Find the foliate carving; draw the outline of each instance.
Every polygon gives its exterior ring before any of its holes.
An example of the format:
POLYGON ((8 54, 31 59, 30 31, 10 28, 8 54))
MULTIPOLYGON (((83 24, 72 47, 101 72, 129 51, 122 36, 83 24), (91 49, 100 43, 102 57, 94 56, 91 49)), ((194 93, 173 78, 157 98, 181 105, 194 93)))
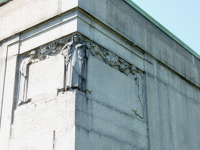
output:
POLYGON ((101 48, 97 45, 93 43, 90 43, 88 47, 89 47, 90 50, 90 54, 98 58, 103 61, 110 66, 118 70, 134 80, 136 85, 137 85, 137 93, 135 93, 137 96, 137 101, 136 99, 137 104, 136 104, 137 106, 135 110, 132 110, 135 114, 141 118, 143 118, 143 72, 137 68, 133 65, 129 63, 123 59, 111 52, 102 48, 101 48))
POLYGON ((55 55, 59 54, 61 49, 69 39, 67 38, 63 38, 65 39, 58 40, 51 43, 45 46, 42 46, 37 49, 33 50, 29 53, 22 56, 23 60, 21 62, 19 70, 20 74, 20 85, 19 96, 18 105, 29 102, 29 101, 27 98, 27 85, 29 65, 36 63, 37 63, 55 55))
MULTIPOLYGON (((138 100, 143 108, 142 97, 142 72, 137 68, 123 59, 111 52, 105 49, 90 41, 84 40, 83 39, 80 34, 76 33, 72 37, 60 39, 50 43, 44 46, 42 46, 34 50, 23 56, 23 60, 21 62, 19 72, 20 70, 20 88, 18 105, 29 102, 28 101, 26 96, 27 92, 27 88, 28 70, 29 65, 39 62, 59 54, 62 55, 65 62, 64 79, 64 89, 67 90, 74 89, 78 89, 82 91, 86 91, 86 79, 87 61, 87 57, 90 55, 97 57, 108 65, 118 70, 134 80, 138 86, 138 100)), ((141 115, 139 111, 135 110, 136 114, 141 115)))
POLYGON ((63 47, 67 39, 63 39, 61 40, 55 41, 46 46, 42 47, 39 48, 38 53, 38 58, 40 61, 48 58, 51 56, 55 55, 59 53, 60 53, 61 48, 63 47))
POLYGON ((129 63, 123 59, 119 57, 113 53, 107 50, 101 48, 97 45, 93 43, 90 43, 88 47, 90 50, 90 54, 94 56, 100 56, 101 59, 107 64, 112 67, 129 76, 131 75, 129 74, 136 75, 134 74, 140 70, 138 69, 134 66, 129 63))

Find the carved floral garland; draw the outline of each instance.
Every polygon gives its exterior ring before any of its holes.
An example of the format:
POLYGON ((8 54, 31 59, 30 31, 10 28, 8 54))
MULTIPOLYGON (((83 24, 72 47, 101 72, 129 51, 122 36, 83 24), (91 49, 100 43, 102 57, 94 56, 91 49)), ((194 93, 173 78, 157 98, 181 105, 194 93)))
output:
MULTIPOLYGON (((88 53, 91 54, 91 55, 99 58, 100 55, 100 59, 110 66, 129 76, 132 74, 133 75, 137 74, 138 72, 141 76, 142 74, 142 72, 133 65, 129 63, 123 59, 119 57, 113 53, 109 51, 99 47, 98 45, 89 41, 84 41, 85 44, 87 48, 88 53)), ((42 61, 50 57, 55 55, 60 54, 62 48, 65 44, 71 40, 71 38, 65 38, 52 42, 46 46, 42 46, 35 50, 32 51, 35 51, 36 55, 33 60, 32 63, 36 63, 40 61, 42 61)), ((30 55, 31 54, 27 55, 24 57, 29 57, 30 55)))
MULTIPOLYGON (((64 56, 66 65, 67 66, 71 54, 70 53, 71 48, 73 48, 73 50, 77 50, 81 45, 83 54, 87 56, 84 56, 84 60, 90 54, 95 57, 106 63, 108 65, 116 69, 135 80, 136 85, 138 86, 138 98, 140 102, 141 107, 143 107, 142 93, 142 83, 143 73, 133 65, 111 52, 102 48, 100 48, 97 44, 82 39, 80 34, 75 34, 74 37, 60 39, 50 43, 50 44, 43 46, 42 46, 35 50, 32 50, 28 55, 24 55, 20 66, 21 78, 21 83, 20 85, 21 89, 20 98, 18 102, 18 105, 29 102, 26 97, 27 85, 27 67, 28 65, 42 61, 58 54, 60 54, 64 56), (73 42, 75 42, 73 38, 80 38, 76 45, 73 45, 73 42), (66 50, 64 55, 63 50, 66 50)), ((140 116, 140 118, 143 118, 143 115, 138 114, 136 110, 134 110, 136 115, 140 116)), ((79 77, 81 76, 82 78, 81 74, 85 74, 80 72, 79 77)), ((81 78, 83 80, 84 84, 86 82, 81 78)), ((67 86, 66 89, 67 91, 67 86)))

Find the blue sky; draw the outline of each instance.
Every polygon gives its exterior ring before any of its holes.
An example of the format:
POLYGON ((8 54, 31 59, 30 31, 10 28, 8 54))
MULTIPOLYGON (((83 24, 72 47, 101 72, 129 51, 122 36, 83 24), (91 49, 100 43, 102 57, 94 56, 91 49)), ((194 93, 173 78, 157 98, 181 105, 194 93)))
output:
POLYGON ((7 0, 0 0, 0 2, 5 2, 7 0))
MULTIPOLYGON (((156 20, 171 32, 181 40, 187 45, 200 55, 200 4, 200 0, 131 0, 136 4, 152 17, 156 20)), ((0 2, 4 1, 6 0, 0 0, 0 2)))
POLYGON ((156 20, 171 32, 187 45, 200 55, 200 4, 200 0, 131 0, 136 4, 152 17, 156 20))

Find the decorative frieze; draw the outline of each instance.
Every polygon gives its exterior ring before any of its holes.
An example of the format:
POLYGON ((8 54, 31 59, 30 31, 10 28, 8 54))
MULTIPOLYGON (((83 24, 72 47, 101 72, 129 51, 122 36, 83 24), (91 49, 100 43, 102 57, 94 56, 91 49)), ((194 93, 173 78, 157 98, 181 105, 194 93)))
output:
POLYGON ((102 48, 101 48, 97 45, 93 43, 90 43, 90 54, 96 57, 104 62, 113 68, 117 69, 118 70, 134 80, 137 87, 137 93, 135 93, 137 96, 138 97, 136 101, 137 101, 137 106, 136 110, 132 110, 135 114, 141 118, 143 118, 143 105, 144 107, 143 100, 143 72, 137 68, 133 65, 129 63, 123 59, 111 52, 102 48))
POLYGON ((63 89, 66 91, 72 89, 78 89, 83 92, 86 90, 87 66, 87 58, 91 56, 91 57, 95 57, 99 59, 104 62, 111 67, 120 71, 120 72, 133 79, 138 87, 138 96, 142 107, 143 107, 142 96, 142 83, 143 73, 137 68, 133 65, 111 52, 107 50, 88 40, 82 38, 81 34, 76 33, 70 37, 57 40, 47 45, 38 48, 20 57, 21 62, 19 71, 20 73, 20 89, 19 96, 18 105, 28 102, 26 95, 27 95, 28 79, 29 74, 28 69, 30 65, 44 61, 53 57, 57 55, 62 55, 63 57, 64 73, 63 77, 64 77, 63 89))
POLYGON ((103 61, 110 66, 116 69, 130 77, 135 79, 136 81, 138 77, 137 77, 136 73, 137 74, 139 74, 143 79, 143 72, 137 68, 133 65, 123 59, 111 52, 105 49, 101 48, 97 45, 93 43, 89 43, 88 46, 90 50, 90 54, 98 58, 103 61))

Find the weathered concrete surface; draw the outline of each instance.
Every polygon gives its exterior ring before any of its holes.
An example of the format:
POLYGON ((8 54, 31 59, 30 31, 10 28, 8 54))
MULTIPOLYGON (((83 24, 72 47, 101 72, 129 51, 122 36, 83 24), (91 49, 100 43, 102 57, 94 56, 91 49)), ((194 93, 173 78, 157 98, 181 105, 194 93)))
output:
MULTIPOLYGON (((13 124, 13 120, 14 110, 16 109, 16 105, 18 101, 19 85, 19 69, 20 65, 18 59, 19 53, 25 53, 31 49, 35 48, 42 45, 72 33, 76 31, 77 22, 75 18, 76 14, 72 11, 69 16, 65 15, 60 18, 58 17, 57 22, 53 22, 49 24, 42 24, 39 29, 27 31, 22 33, 20 37, 18 36, 14 36, 2 42, 1 49, 1 72, 0 83, 1 95, 1 125, 0 144, 2 149, 8 149, 9 136, 11 131, 11 125, 13 124), (49 31, 48 27, 51 28, 49 33, 49 31), (58 21, 60 19, 63 21, 58 21)), ((53 95, 57 95, 57 89, 55 89, 53 95)), ((47 91, 52 94, 52 92, 45 89, 47 88, 40 86, 47 91)), ((39 94, 43 93, 44 95, 45 90, 41 92, 39 90, 39 94)), ((63 81, 63 76, 59 78, 63 81)), ((51 80, 56 82, 55 78, 51 80)), ((44 96, 45 99, 50 96, 44 96)), ((63 65, 59 68, 64 68, 63 65)), ((55 88, 61 88, 59 87, 55 86, 55 88)), ((51 89, 54 87, 47 87, 51 89)), ((62 62, 64 63, 64 59, 62 62)), ((48 66, 45 67, 49 68, 48 66)), ((36 100, 37 102, 37 97, 36 100)))
MULTIPOLYGON (((92 99, 98 100, 108 105, 113 107, 118 110, 122 111, 128 115, 134 116, 134 112, 132 111, 137 111, 137 112, 140 117, 145 118, 144 115, 144 109, 145 109, 143 105, 144 101, 142 97, 139 101, 138 94, 138 85, 135 82, 135 80, 118 71, 102 62, 101 62, 97 59, 90 57, 88 63, 88 77, 87 88, 91 93, 91 94, 92 99), (123 88, 126 87, 126 89, 123 88)), ((143 81, 138 81, 141 82, 143 81)))
MULTIPOLYGON (((120 0, 86 0, 66 1, 62 0, 51 2, 47 0, 43 1, 12 1, 1 8, 0 17, 2 22, 0 25, 0 33, 6 33, 0 35, 0 78, 1 118, 0 149, 58 149, 96 150, 107 149, 127 150, 138 149, 166 150, 170 149, 177 150, 200 149, 200 130, 199 132, 200 121, 199 117, 200 113, 200 99, 199 60, 195 59, 192 55, 165 34, 124 2, 120 0), (88 59, 88 64, 87 89, 86 93, 77 92, 56 93, 56 88, 60 88, 61 78, 56 80, 61 73, 60 68, 56 68, 49 70, 56 74, 48 77, 51 79, 46 78, 40 88, 36 89, 39 83, 34 84, 34 79, 38 76, 38 72, 31 71, 30 81, 31 83, 29 88, 30 94, 36 92, 36 95, 51 92, 52 88, 55 93, 47 94, 54 99, 51 99, 39 96, 37 101, 17 107, 19 62, 18 58, 32 50, 53 41, 66 36, 72 35, 75 32, 80 32, 87 40, 95 43, 136 67, 144 74, 142 87, 143 91, 143 109, 140 109, 143 114, 143 119, 135 113, 138 108, 135 82, 127 76, 119 71, 112 68, 96 57, 90 56, 88 59), (9 19, 16 20, 15 26, 10 24, 9 19), (52 86, 50 87, 44 84, 50 80, 54 80, 48 83, 52 86)), ((50 64, 58 65, 54 63, 54 58, 50 64)), ((41 68, 35 70, 39 70, 46 71, 41 68)), ((42 77, 38 80, 43 82, 42 77)))
POLYGON ((199 149, 200 146, 198 142, 196 142, 200 140, 199 123, 200 121, 198 116, 199 114, 199 88, 186 81, 178 76, 173 72, 162 66, 156 63, 154 67, 155 73, 154 71, 155 77, 153 78, 154 90, 155 92, 153 100, 149 101, 147 106, 149 114, 148 116, 149 124, 150 138, 151 148, 154 149, 191 149, 189 148, 195 149, 199 149))
POLYGON ((2 114, 1 119, 1 129, 5 129, 3 130, 1 130, 1 135, 0 139, 1 143, 0 146, 1 144, 2 149, 7 149, 8 142, 9 138, 10 126, 12 118, 12 112, 14 99, 15 81, 15 74, 16 68, 17 58, 16 56, 9 59, 8 60, 7 66, 9 66, 9 69, 6 70, 6 75, 4 87, 3 100, 2 114))
POLYGON ((43 62, 34 64, 29 67, 29 79, 28 83, 29 87, 28 89, 27 98, 32 98, 32 101, 37 101, 37 99, 41 99, 42 96, 44 99, 48 99, 48 97, 57 96, 58 92, 58 89, 62 89, 63 88, 64 72, 64 61, 63 56, 62 56, 59 55, 52 58, 50 58, 43 62), (56 74, 54 73, 55 71, 56 73, 56 74))
POLYGON ((1 79, 0 83, 1 83, 0 87, 1 91, 0 95, 1 97, 1 102, 0 106, 1 114, 1 129, 5 129, 3 130, 1 130, 0 141, 0 145, 2 149, 7 149, 8 139, 9 141, 10 126, 12 119, 13 105, 15 97, 14 92, 15 94, 16 89, 15 88, 15 75, 17 63, 17 57, 16 55, 18 52, 19 43, 16 41, 20 40, 18 36, 15 36, 4 42, 3 41, 1 53, 2 54, 1 63, 1 79))
MULTIPOLYGON (((88 116, 88 122, 95 123, 90 127, 85 126, 83 127, 90 131, 91 129, 98 134, 102 134, 101 140, 104 140, 104 138, 109 137, 109 139, 116 140, 123 143, 124 147, 134 147, 140 149, 148 149, 148 139, 147 122, 145 112, 145 107, 142 102, 138 100, 138 88, 134 80, 128 77, 120 72, 98 60, 96 58, 90 57, 88 63, 88 83, 87 87, 90 92, 87 107, 82 110, 87 110, 83 116, 88 116), (139 114, 137 115, 133 112, 135 111, 139 114), (91 117, 89 116, 91 113, 91 117)), ((112 141, 109 142, 113 144, 113 149, 118 147, 113 143, 116 143, 112 141)), ((108 143, 102 143, 105 147, 108 143)))
POLYGON ((46 150, 55 149, 64 150, 68 149, 70 150, 75 149, 75 102, 76 92, 68 92, 57 97, 52 97, 52 99, 33 104, 29 103, 29 104, 18 107, 14 114, 15 116, 14 124, 12 125, 9 146, 9 150, 38 150, 38 149, 42 150, 46 150))
POLYGON ((39 25, 31 30, 26 31, 21 34, 20 39, 21 43, 20 44, 20 54, 28 51, 35 48, 62 37, 70 34, 77 31, 77 11, 74 10, 66 14, 64 14, 52 20, 39 25))
POLYGON ((131 7, 123 1, 119 0, 90 0, 82 1, 80 0, 78 5, 87 12, 124 37, 128 40, 132 42, 146 52, 151 54, 154 57, 178 73, 185 78, 197 85, 200 86, 199 73, 200 75, 199 69, 195 69, 196 67, 199 68, 199 60, 195 60, 195 64, 193 64, 193 56, 186 50, 178 44, 144 17, 138 12, 131 7), (192 65, 194 66, 192 75, 188 70, 190 70, 192 65))
POLYGON ((5 82, 6 73, 7 65, 7 58, 8 60, 12 55, 10 54, 16 54, 18 50, 18 49, 15 49, 11 51, 11 49, 9 48, 9 52, 8 50, 8 46, 9 47, 14 47, 16 48, 16 44, 13 45, 13 43, 16 43, 19 39, 18 35, 13 37, 12 37, 7 40, 5 40, 5 41, 1 43, 0 48, 0 102, 1 100, 0 105, 0 112, 1 112, 0 114, 2 114, 2 107, 4 94, 5 88, 4 90, 5 82), (8 57, 9 54, 9 58, 8 57), (14 46, 11 46, 12 45, 14 46))
POLYGON ((61 14, 75 7, 77 7, 78 1, 79 0, 72 0, 74 1, 66 0, 60 0, 56 1, 46 0, 41 1, 39 0, 15 0, 17 1, 12 1, 1 7, 0 18, 1 22, 0 27, 0 33, 4 33, 5 34, 0 34, 0 41, 1 41, 9 37, 25 30, 45 21, 61 14), (11 20, 14 21, 14 27, 11 21, 11 20))

